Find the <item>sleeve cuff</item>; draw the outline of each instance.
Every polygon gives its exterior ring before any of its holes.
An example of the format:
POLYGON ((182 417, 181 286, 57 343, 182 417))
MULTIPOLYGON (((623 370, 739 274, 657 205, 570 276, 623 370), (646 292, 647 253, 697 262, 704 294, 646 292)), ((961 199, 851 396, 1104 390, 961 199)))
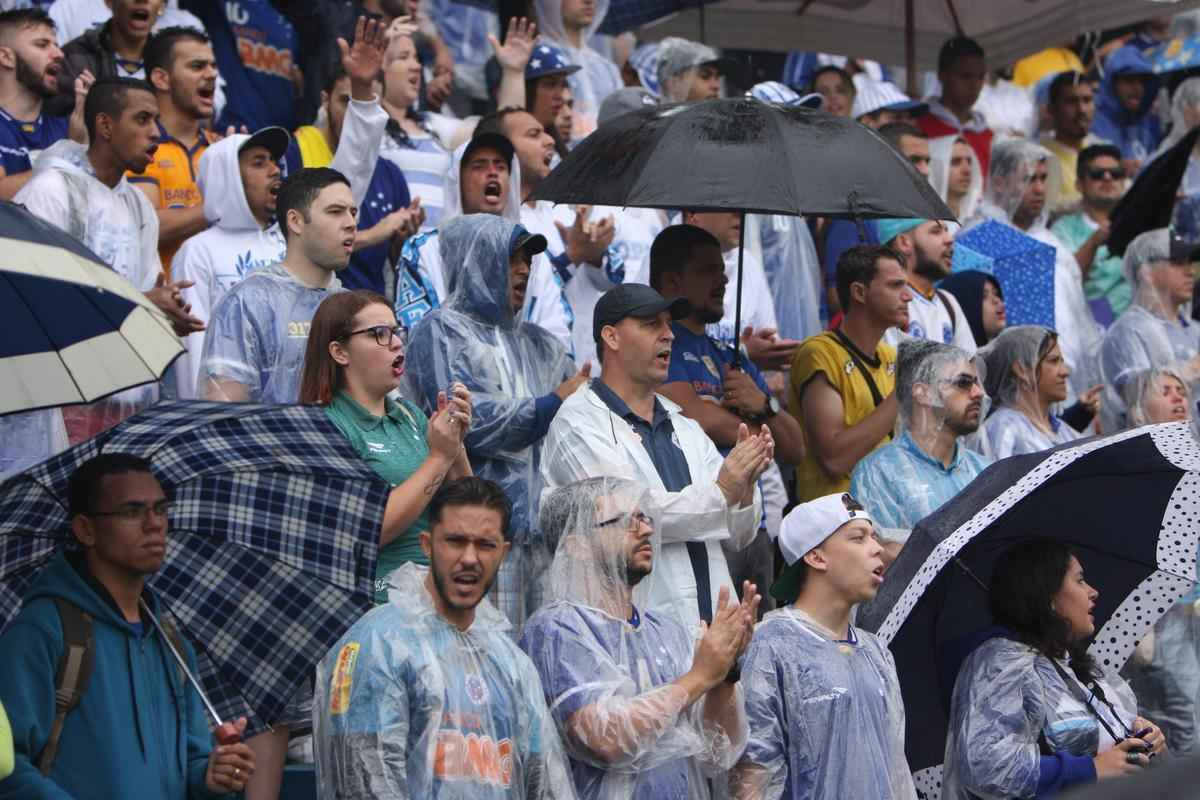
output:
POLYGON ((537 438, 544 436, 563 402, 555 393, 551 392, 535 399, 535 428, 537 432, 537 438))

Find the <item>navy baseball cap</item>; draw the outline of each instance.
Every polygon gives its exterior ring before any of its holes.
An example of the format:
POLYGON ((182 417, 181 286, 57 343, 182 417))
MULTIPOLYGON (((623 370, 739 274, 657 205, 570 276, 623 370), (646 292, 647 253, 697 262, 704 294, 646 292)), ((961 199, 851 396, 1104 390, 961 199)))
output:
POLYGON ((580 70, 582 66, 571 63, 566 52, 561 48, 547 42, 540 42, 534 48, 529 61, 526 66, 524 75, 526 82, 549 75, 559 74, 570 75, 580 70))
POLYGON ((690 313, 691 307, 686 298, 668 299, 646 284, 624 283, 610 290, 601 297, 594 308, 593 323, 593 341, 600 342, 602 328, 616 324, 628 317, 643 319, 655 317, 663 311, 669 310, 673 320, 682 319, 690 313))

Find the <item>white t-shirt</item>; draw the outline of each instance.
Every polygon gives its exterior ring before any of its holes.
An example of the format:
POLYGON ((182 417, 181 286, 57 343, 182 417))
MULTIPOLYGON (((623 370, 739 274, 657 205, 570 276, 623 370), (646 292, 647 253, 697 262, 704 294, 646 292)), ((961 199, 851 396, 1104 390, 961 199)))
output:
POLYGON ((973 333, 958 300, 947 292, 938 289, 934 298, 927 298, 916 289, 912 289, 913 300, 909 304, 909 324, 906 332, 891 327, 885 335, 885 341, 896 347, 904 338, 923 339, 954 345, 971 354, 976 352, 976 344, 973 333), (952 312, 947 308, 947 302, 952 312))

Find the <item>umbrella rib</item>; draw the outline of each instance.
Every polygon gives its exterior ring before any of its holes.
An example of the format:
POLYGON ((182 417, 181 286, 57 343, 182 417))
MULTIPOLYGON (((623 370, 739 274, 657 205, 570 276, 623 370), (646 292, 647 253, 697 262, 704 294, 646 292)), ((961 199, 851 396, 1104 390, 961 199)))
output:
MULTIPOLYGON (((61 351, 55 345, 55 353, 64 368, 64 370, 74 386, 78 395, 83 399, 84 395, 82 388, 79 385, 71 371, 67 366, 61 355, 61 351)), ((29 299, 15 285, 5 272, 5 281, 13 292, 29 307, 29 299)), ((48 342, 53 344, 54 340, 50 334, 50 332, 37 315, 31 314, 35 323, 45 336, 48 342)))

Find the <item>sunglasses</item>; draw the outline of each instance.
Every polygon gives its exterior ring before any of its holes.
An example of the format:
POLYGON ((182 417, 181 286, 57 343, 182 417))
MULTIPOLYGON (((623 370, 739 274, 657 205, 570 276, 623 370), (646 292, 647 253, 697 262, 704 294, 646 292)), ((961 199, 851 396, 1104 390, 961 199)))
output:
POLYGON ((980 379, 973 375, 961 374, 955 377, 942 381, 961 391, 967 391, 977 386, 982 386, 980 379))
POLYGON ((623 523, 630 532, 637 531, 641 523, 652 526, 653 524, 652 518, 643 512, 637 512, 620 514, 611 518, 601 521, 595 523, 595 527, 600 528, 607 527, 619 523, 623 523))
POLYGON ((1110 178, 1114 180, 1123 180, 1126 176, 1124 169, 1119 167, 1115 168, 1092 168, 1088 170, 1087 175, 1091 180, 1100 180, 1106 178, 1110 178))

